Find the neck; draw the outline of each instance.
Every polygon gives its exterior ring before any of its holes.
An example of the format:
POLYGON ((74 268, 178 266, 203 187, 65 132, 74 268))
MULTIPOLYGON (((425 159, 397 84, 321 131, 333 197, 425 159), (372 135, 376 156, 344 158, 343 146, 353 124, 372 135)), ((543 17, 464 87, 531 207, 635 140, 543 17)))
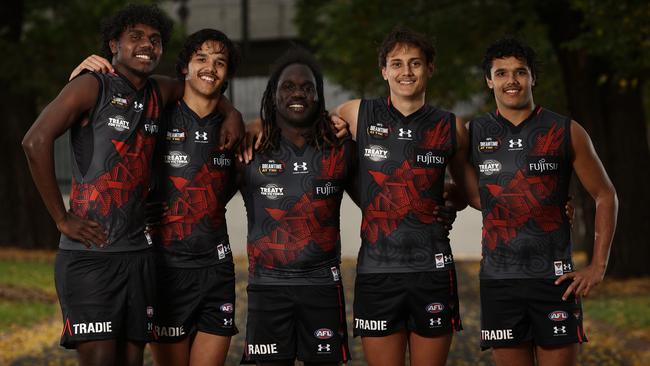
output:
POLYGON ((149 75, 144 75, 135 72, 131 69, 119 63, 113 63, 113 66, 116 71, 128 79, 133 85, 136 89, 140 89, 144 86, 149 75))
POLYGON ((415 112, 424 106, 425 102, 425 93, 418 94, 410 97, 395 95, 391 90, 390 97, 390 101, 392 106, 400 112, 403 116, 407 116, 415 112))
POLYGON ((281 130, 281 134, 284 138, 288 140, 298 147, 302 147, 306 142, 306 135, 309 131, 310 127, 298 127, 291 124, 284 120, 278 115, 276 115, 276 119, 278 126, 281 130))
POLYGON ((202 118, 214 112, 220 100, 221 94, 218 94, 215 96, 208 97, 204 95, 198 94, 191 88, 186 85, 183 100, 189 108, 201 118, 202 118))
POLYGON ((530 103, 523 108, 519 108, 515 109, 506 107, 501 105, 497 102, 497 107, 500 114, 514 125, 518 125, 528 118, 535 108, 535 105, 531 98, 530 103))

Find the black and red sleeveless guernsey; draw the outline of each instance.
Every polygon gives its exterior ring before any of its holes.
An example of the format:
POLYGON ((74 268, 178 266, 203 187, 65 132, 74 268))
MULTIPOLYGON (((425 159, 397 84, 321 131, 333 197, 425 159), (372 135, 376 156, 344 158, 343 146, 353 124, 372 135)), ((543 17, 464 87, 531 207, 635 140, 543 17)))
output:
POLYGON ((339 265, 340 261, 340 204, 353 164, 353 143, 346 141, 339 147, 325 148, 321 151, 306 143, 301 149, 282 137, 278 149, 256 155, 251 163, 245 166, 243 185, 241 189, 247 212, 248 226, 247 250, 249 259, 249 284, 282 285, 333 284, 340 283, 339 265))
POLYGON ((516 127, 497 112, 484 115, 470 122, 471 158, 479 177, 479 190, 483 217, 481 279, 538 278, 554 278, 572 270, 570 226, 565 210, 572 167, 570 155, 570 119, 539 107, 526 119, 516 127))
POLYGON ((201 118, 181 100, 166 110, 163 119, 165 128, 160 170, 156 176, 154 199, 166 202, 169 208, 161 223, 154 230, 154 242, 164 264, 171 267, 192 268, 204 267, 227 261, 233 261, 226 227, 225 208, 233 193, 234 159, 232 153, 218 150, 219 134, 224 117, 216 112, 201 118))
POLYGON ((362 215, 361 236, 362 242, 359 254, 357 269, 358 273, 398 273, 448 270, 454 266, 447 230, 434 219, 433 211, 437 205, 444 204, 443 196, 445 172, 448 161, 455 151, 455 115, 427 104, 406 118, 391 105, 389 99, 361 100, 357 123, 357 138, 359 159, 358 180, 362 215))
POLYGON ((105 74, 92 74, 100 83, 98 99, 89 119, 89 124, 83 128, 78 124, 71 129, 72 159, 72 184, 70 196, 70 211, 75 215, 98 222, 107 233, 108 243, 103 249, 93 245, 88 249, 80 242, 71 239, 62 234, 59 247, 63 249, 115 252, 140 250, 151 246, 151 240, 144 234, 144 202, 149 190, 153 155, 159 132, 159 120, 162 101, 157 84, 150 78, 139 91, 124 77, 115 73, 105 74))

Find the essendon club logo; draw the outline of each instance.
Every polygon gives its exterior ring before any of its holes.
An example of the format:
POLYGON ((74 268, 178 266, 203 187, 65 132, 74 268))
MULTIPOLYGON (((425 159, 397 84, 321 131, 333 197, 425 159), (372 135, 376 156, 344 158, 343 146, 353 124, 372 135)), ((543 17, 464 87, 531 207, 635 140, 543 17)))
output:
POLYGON ((557 310, 559 311, 554 311, 550 313, 549 312, 548 318, 553 321, 558 322, 567 320, 569 316, 567 312, 557 310))
POLYGON ((439 313, 443 311, 444 309, 444 305, 440 303, 436 302, 437 303, 431 303, 426 306, 426 311, 429 313, 439 313))
POLYGON ((324 340, 332 338, 334 336, 334 332, 330 329, 326 328, 319 328, 321 329, 317 329, 314 333, 314 336, 319 339, 324 340))

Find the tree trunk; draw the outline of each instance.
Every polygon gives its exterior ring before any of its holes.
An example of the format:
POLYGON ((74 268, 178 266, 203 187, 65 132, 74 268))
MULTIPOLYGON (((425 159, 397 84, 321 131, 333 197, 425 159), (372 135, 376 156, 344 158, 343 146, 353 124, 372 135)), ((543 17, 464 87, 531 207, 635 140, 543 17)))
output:
MULTIPOLYGON (((617 229, 614 239, 608 274, 619 277, 649 275, 650 271, 647 261, 650 256, 650 247, 647 243, 650 233, 647 217, 647 205, 650 200, 650 191, 646 186, 650 180, 650 157, 640 83, 634 87, 621 88, 619 81, 615 76, 615 68, 605 60, 588 54, 581 50, 569 49, 562 46, 577 37, 581 31, 582 15, 578 12, 570 10, 569 4, 562 0, 546 2, 537 8, 538 14, 549 30, 549 38, 556 52, 563 75, 569 109, 572 117, 585 127, 617 191, 620 203, 617 229)), ((584 220, 584 230, 578 230, 574 238, 579 242, 585 243, 587 248, 592 249, 594 229, 594 202, 581 188, 576 195, 578 221, 584 220)))

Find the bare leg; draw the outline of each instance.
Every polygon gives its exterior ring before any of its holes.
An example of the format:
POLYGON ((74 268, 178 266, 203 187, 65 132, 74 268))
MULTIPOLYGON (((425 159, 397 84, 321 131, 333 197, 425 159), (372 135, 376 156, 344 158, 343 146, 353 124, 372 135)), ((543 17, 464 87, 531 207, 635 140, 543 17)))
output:
POLYGON ((446 362, 452 340, 453 333, 434 337, 424 337, 411 332, 409 336, 409 341, 410 363, 413 366, 444 366, 446 362))
POLYGON ((188 337, 178 342, 172 343, 150 343, 154 362, 154 365, 159 366, 186 366, 189 364, 190 352, 190 338, 188 337))
POLYGON ((258 366, 294 366, 294 360, 278 360, 274 361, 257 361, 256 364, 258 366))
POLYGON ((534 359, 533 348, 530 342, 526 342, 519 345, 504 347, 497 347, 493 348, 492 353, 495 362, 497 366, 534 366, 534 359))
POLYGON ((190 365, 195 366, 207 365, 216 366, 224 366, 231 339, 231 337, 215 335, 198 331, 191 346, 190 355, 190 365))
POLYGON ((407 333, 405 329, 398 332, 384 337, 362 337, 362 342, 365 359, 369 366, 389 366, 404 365, 407 340, 407 333))
POLYGON ((575 344, 569 344, 554 346, 536 346, 536 352, 537 360, 539 366, 572 366, 576 365, 577 361, 578 346, 575 344))
POLYGON ((103 340, 101 341, 90 341, 78 343, 76 347, 79 364, 81 366, 112 366, 116 365, 116 358, 118 345, 116 340, 103 340))

